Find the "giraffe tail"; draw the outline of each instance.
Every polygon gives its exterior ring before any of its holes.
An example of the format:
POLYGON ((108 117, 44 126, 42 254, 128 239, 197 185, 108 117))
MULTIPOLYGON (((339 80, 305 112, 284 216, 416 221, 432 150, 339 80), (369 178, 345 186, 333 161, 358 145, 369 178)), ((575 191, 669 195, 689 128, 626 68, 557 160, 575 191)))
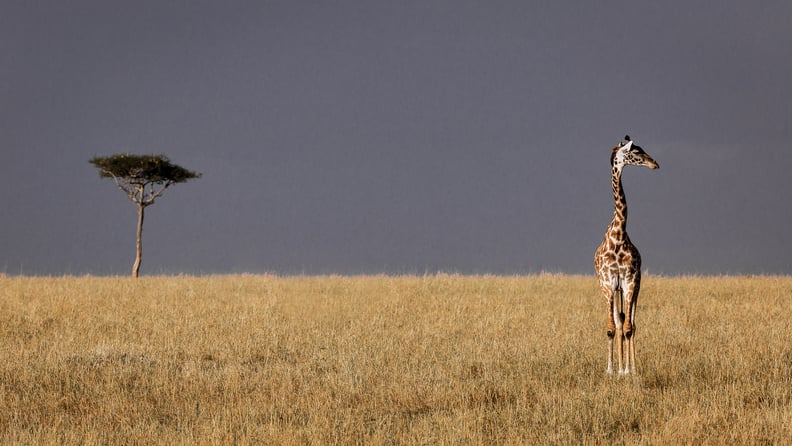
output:
MULTIPOLYGON (((621 323, 624 323, 626 317, 623 311, 624 305, 624 296, 620 281, 620 277, 617 275, 612 279, 611 286, 612 298, 615 306, 617 302, 618 302, 618 313, 617 315, 621 323), (618 301, 616 299, 618 296, 618 301)), ((614 314, 616 314, 616 309, 614 306, 614 314)))

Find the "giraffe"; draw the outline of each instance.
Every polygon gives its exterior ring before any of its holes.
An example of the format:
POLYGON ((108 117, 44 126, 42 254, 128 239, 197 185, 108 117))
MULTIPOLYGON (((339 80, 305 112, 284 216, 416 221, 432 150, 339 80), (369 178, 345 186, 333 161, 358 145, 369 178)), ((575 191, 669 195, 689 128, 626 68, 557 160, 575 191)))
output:
POLYGON ((635 373, 635 311, 640 288, 641 270, 641 259, 638 250, 631 242, 626 232, 627 210, 626 198, 622 186, 621 175, 625 165, 644 166, 655 170, 660 165, 626 135, 625 140, 612 149, 611 159, 611 182, 615 204, 613 218, 607 229, 603 240, 594 256, 594 264, 601 291, 606 301, 608 314, 607 328, 608 344, 607 373, 613 374, 614 338, 616 342, 618 359, 618 371, 619 375, 635 373))

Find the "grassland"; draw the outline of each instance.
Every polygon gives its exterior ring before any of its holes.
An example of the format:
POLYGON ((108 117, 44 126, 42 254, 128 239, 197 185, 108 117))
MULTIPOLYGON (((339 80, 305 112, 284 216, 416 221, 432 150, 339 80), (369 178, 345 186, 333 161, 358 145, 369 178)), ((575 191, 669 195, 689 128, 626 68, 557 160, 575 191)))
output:
POLYGON ((605 376, 605 309, 593 277, 556 276, 504 277, 439 275, 422 277, 294 277, 252 276, 111 278, 0 277, 0 444, 446 444, 789 444, 792 432, 792 277, 645 278, 637 316, 638 375, 627 379, 605 376))

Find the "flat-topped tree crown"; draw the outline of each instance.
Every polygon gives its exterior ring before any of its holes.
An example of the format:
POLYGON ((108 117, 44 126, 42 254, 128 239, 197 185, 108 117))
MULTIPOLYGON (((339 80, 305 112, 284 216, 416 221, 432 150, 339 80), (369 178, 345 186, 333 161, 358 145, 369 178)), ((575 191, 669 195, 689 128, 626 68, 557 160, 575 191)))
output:
POLYGON ((148 182, 162 183, 167 181, 174 182, 183 182, 193 178, 201 177, 199 173, 193 172, 170 162, 169 158, 163 155, 146 155, 118 154, 107 157, 96 157, 89 161, 100 170, 100 177, 123 177, 148 182))
POLYGON ((154 200, 162 194, 166 188, 173 184, 185 182, 191 179, 200 178, 201 174, 184 168, 170 162, 169 158, 163 155, 145 155, 118 154, 107 157, 95 157, 89 161, 99 169, 100 178, 113 178, 118 187, 126 193, 133 202, 146 206, 153 204, 154 200))
POLYGON ((167 188, 173 184, 185 182, 191 179, 198 178, 202 175, 172 163, 165 155, 143 155, 117 154, 107 157, 95 157, 88 161, 99 169, 100 178, 112 178, 118 187, 126 193, 129 199, 138 205, 138 217, 136 251, 136 257, 132 272, 133 277, 138 277, 142 256, 142 228, 145 208, 153 203, 167 188))

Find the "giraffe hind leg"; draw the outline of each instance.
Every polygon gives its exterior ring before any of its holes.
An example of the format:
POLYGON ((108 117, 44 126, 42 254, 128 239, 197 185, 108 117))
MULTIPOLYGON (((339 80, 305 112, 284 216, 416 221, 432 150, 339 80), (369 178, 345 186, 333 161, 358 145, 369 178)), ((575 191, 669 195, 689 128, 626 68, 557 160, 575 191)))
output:
POLYGON ((614 339, 617 333, 616 323, 611 314, 609 317, 609 324, 610 328, 607 329, 608 343, 607 374, 613 374, 614 372, 613 366, 614 348, 614 339))
POLYGON ((623 374, 628 375, 632 373, 631 365, 632 359, 631 350, 632 352, 632 345, 633 345, 631 337, 625 337, 625 345, 624 350, 625 362, 625 366, 623 374))
POLYGON ((633 324, 631 333, 628 339, 628 348, 629 346, 628 352, 629 356, 628 361, 628 366, 633 374, 636 373, 635 358, 636 357, 635 350, 635 325, 633 324))
POLYGON ((635 360, 635 316, 637 292, 637 283, 636 286, 632 291, 626 301, 627 305, 626 312, 628 316, 623 328, 625 337, 627 344, 625 352, 626 358, 625 357, 626 367, 625 373, 636 373, 635 360))
POLYGON ((614 307, 615 303, 613 299, 613 293, 610 288, 610 286, 602 286, 601 289, 602 290, 607 308, 607 321, 606 332, 608 339, 608 343, 607 364, 606 373, 610 375, 614 373, 613 363, 614 347, 614 338, 616 334, 616 325, 614 317, 614 307))
MULTIPOLYGON (((623 361, 624 357, 624 340, 623 327, 624 315, 617 306, 615 301, 616 295, 619 291, 615 289, 613 296, 614 301, 612 311, 612 316, 615 323, 615 331, 614 336, 616 343, 616 349, 618 368, 619 375, 624 374, 624 365, 623 361)), ((612 337, 610 342, 614 342, 612 337)))
POLYGON ((630 318, 626 316, 624 312, 620 312, 620 319, 621 323, 619 329, 619 334, 621 339, 622 347, 619 353, 620 357, 619 366, 619 375, 627 375, 632 373, 632 361, 634 349, 633 348, 633 340, 632 331, 628 330, 630 318))

